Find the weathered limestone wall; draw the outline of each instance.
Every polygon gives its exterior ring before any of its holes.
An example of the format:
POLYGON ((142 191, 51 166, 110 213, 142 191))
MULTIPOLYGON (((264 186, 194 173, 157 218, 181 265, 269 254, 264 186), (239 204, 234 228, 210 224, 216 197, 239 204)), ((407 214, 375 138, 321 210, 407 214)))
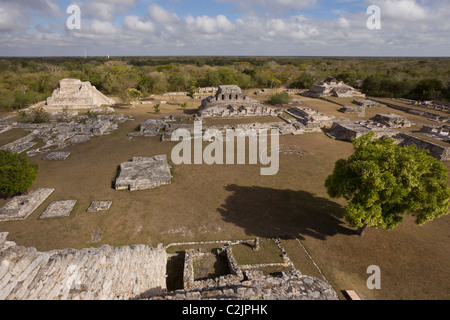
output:
POLYGON ((414 137, 404 133, 398 135, 404 140, 398 145, 403 146, 408 146, 414 143, 418 148, 430 150, 429 154, 435 158, 441 161, 450 161, 450 147, 444 147, 440 145, 414 137))
POLYGON ((166 289, 166 269, 167 257, 164 248, 153 248, 143 245, 116 247, 105 245, 99 248, 92 248, 80 250, 69 249, 40 252, 33 248, 26 248, 6 240, 7 233, 0 233, 0 300, 99 300, 103 299, 112 300, 118 300, 138 298, 149 290, 166 289))

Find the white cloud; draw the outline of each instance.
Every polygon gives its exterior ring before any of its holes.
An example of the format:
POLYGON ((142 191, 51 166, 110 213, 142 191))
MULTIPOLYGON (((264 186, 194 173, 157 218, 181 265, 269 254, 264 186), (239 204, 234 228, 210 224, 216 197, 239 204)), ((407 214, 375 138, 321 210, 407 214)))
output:
POLYGON ((115 34, 119 31, 118 30, 111 22, 107 21, 105 21, 93 20, 87 31, 90 31, 96 34, 115 34))
POLYGON ((266 10, 270 12, 281 12, 298 9, 310 8, 315 6, 318 0, 244 0, 219 0, 219 1, 233 4, 246 11, 252 11, 256 8, 262 9, 266 10))
POLYGON ((179 21, 179 17, 174 13, 170 12, 159 6, 155 3, 154 3, 149 6, 148 11, 151 20, 161 25, 170 25, 178 22, 179 21))
POLYGON ((225 32, 235 29, 233 25, 224 15, 219 15, 216 17, 202 16, 195 18, 189 15, 184 20, 186 24, 188 29, 195 34, 196 33, 206 33, 208 34, 225 32))
POLYGON ((382 0, 377 2, 380 7, 382 11, 383 16, 392 19, 411 21, 422 21, 431 18, 429 9, 421 5, 414 0, 382 0))
POLYGON ((143 32, 153 33, 155 31, 155 27, 153 23, 151 21, 135 16, 126 16, 124 20, 124 26, 130 30, 134 31, 143 32))
POLYGON ((4 7, 0 7, 0 32, 8 31, 12 31, 23 28, 23 26, 17 21, 20 21, 22 17, 21 12, 18 10, 14 8, 4 7))
POLYGON ((75 3, 81 7, 82 14, 84 14, 89 18, 99 19, 108 21, 112 21, 118 14, 123 14, 127 12, 127 10, 135 5, 135 0, 105 0, 95 1, 87 0, 87 1, 75 3))
MULTIPOLYGON (((268 55, 419 55, 423 52, 429 55, 449 55, 450 1, 438 0, 433 1, 419 0, 366 0, 366 4, 378 4, 382 10, 382 30, 367 30, 366 21, 369 16, 364 10, 352 14, 336 10, 331 17, 318 19, 307 15, 279 15, 250 11, 232 21, 226 14, 195 16, 191 15, 181 16, 153 3, 140 15, 135 13, 126 15, 128 10, 138 2, 134 0, 106 0, 77 2, 82 6, 83 21, 81 30, 63 32, 40 21, 41 26, 29 28, 35 32, 25 31, 24 13, 19 10, 9 10, 16 7, 11 0, 0 0, 8 3, 6 12, 5 6, 0 5, 0 55, 4 55, 15 47, 27 54, 32 51, 21 48, 31 47, 38 48, 86 47, 89 52, 107 52, 113 54, 200 54, 213 55, 217 54, 268 55), (112 20, 123 15, 123 23, 112 20), (14 31, 15 38, 7 36, 14 31), (89 8, 89 16, 84 17, 89 8), (55 30, 52 34, 45 30, 55 30), (35 31, 41 31, 38 36, 35 31)), ((285 12, 303 7, 314 5, 317 1, 289 0, 252 0, 248 1, 226 0, 216 0, 235 4, 241 8, 252 6, 266 10, 280 6, 285 12)), ((37 0, 35 6, 42 8, 52 1, 37 0)), ((25 0, 29 6, 33 6, 30 0, 25 0)))

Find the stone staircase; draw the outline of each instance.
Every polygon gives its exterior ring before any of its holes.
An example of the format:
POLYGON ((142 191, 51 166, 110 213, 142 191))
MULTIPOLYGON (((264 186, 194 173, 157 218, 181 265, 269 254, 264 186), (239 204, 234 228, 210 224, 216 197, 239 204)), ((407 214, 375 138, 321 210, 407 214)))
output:
POLYGON ((142 294, 151 290, 166 290, 166 269, 167 257, 164 248, 153 248, 143 245, 116 247, 105 245, 99 248, 92 248, 80 250, 69 249, 40 252, 33 248, 22 247, 11 241, 6 241, 7 233, 0 233, 0 300, 113 300, 138 299, 142 294))

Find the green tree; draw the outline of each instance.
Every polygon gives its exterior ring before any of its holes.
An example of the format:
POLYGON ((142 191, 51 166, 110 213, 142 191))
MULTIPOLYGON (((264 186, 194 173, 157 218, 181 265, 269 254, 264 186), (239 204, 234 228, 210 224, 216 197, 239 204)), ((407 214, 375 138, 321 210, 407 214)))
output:
POLYGON ((191 98, 195 98, 195 94, 199 92, 200 88, 197 87, 192 85, 192 86, 189 87, 187 91, 189 95, 191 98))
POLYGON ((408 214, 416 217, 416 224, 420 225, 448 213, 450 192, 447 182, 447 169, 436 159, 428 155, 426 150, 418 148, 414 145, 403 147, 397 146, 391 138, 373 139, 373 131, 367 135, 353 141, 355 153, 347 159, 337 160, 333 173, 326 180, 325 185, 328 195, 333 198, 344 198, 349 201, 346 210, 346 220, 351 227, 358 227, 358 234, 362 235, 367 226, 378 228, 392 229, 403 221, 403 215, 408 214))
POLYGON ((29 164, 26 154, 16 154, 8 150, 0 150, 0 194, 7 197, 22 193, 29 189, 33 184, 37 177, 39 164, 29 164))

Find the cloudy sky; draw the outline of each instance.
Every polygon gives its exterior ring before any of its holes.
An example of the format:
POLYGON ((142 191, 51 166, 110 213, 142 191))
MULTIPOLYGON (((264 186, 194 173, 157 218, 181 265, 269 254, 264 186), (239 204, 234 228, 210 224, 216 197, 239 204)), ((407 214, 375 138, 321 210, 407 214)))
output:
POLYGON ((82 56, 86 53, 91 56, 146 55, 217 55, 336 56, 450 56, 450 1, 446 0, 164 0, 0 0, 0 56, 82 56), (370 30, 367 26, 367 20, 372 16, 366 12, 370 5, 377 5, 381 11, 381 30, 370 30), (69 29, 66 22, 72 16, 66 10, 71 4, 80 7, 80 29, 69 29))

